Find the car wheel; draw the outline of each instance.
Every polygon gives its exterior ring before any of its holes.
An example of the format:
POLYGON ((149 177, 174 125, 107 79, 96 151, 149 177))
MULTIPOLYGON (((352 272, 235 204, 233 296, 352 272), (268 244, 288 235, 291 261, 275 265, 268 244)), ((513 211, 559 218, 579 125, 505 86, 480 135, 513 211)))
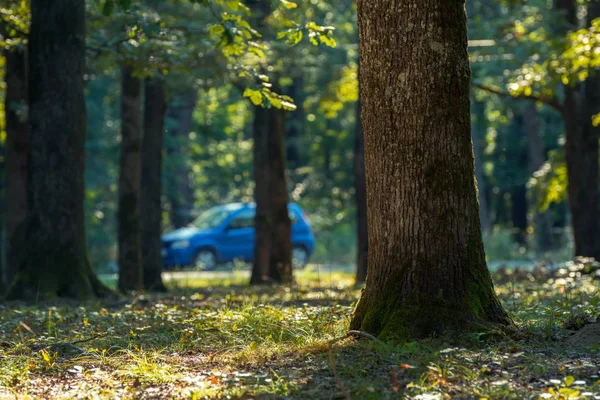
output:
POLYGON ((217 260, 216 255, 214 251, 210 249, 201 249, 195 254, 193 266, 195 269, 206 270, 214 270, 217 264, 217 260))
POLYGON ((304 247, 294 247, 292 251, 292 265, 294 269, 301 269, 305 268, 308 262, 309 255, 307 251, 304 247))

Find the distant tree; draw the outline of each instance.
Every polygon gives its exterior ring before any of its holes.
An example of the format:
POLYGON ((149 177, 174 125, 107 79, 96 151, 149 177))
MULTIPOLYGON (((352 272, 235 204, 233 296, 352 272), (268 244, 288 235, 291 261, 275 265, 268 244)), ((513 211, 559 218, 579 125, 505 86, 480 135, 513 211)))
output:
POLYGON ((83 204, 84 194, 84 174, 86 119, 84 94, 85 34, 85 2, 81 0, 67 0, 59 2, 50 2, 43 0, 31 0, 31 24, 28 43, 28 99, 30 147, 29 156, 28 217, 23 240, 15 250, 22 254, 21 262, 15 278, 7 294, 8 298, 42 299, 60 297, 69 297, 82 299, 106 295, 110 291, 98 280, 91 267, 87 254, 83 204))
POLYGON ((356 101, 356 116, 354 146, 354 174, 357 226, 357 266, 355 279, 357 283, 361 283, 365 281, 367 275, 368 253, 367 199, 364 160, 364 137, 361 118, 361 110, 360 101, 356 101))
POLYGON ((254 145, 253 149, 254 161, 256 215, 255 222, 255 242, 251 284, 274 282, 281 283, 288 283, 293 280, 292 265, 291 224, 288 209, 288 197, 285 173, 286 167, 284 140, 285 134, 284 111, 273 108, 269 109, 257 106, 254 114, 253 131, 254 145))
MULTIPOLYGON (((597 70, 591 69, 590 78, 580 84, 569 84, 563 85, 564 94, 563 111, 563 116, 565 124, 565 157, 567 166, 568 186, 567 186, 569 206, 571 214, 576 255, 600 258, 600 207, 598 187, 600 183, 599 170, 599 153, 598 132, 600 128, 592 126, 592 116, 600 111, 600 103, 599 99, 600 83, 597 70)), ((562 19, 555 24, 557 34, 566 37, 568 33, 578 28, 578 2, 574 0, 555 0, 555 9, 562 14, 562 19)), ((600 16, 598 2, 589 2, 588 15, 589 21, 600 16)))
POLYGON ((141 233, 140 210, 141 164, 142 125, 141 108, 141 81, 132 75, 132 69, 128 67, 123 67, 121 86, 121 152, 120 159, 118 225, 118 263, 119 267, 118 282, 118 287, 121 292, 143 289, 143 273, 141 261, 141 233))
POLYGON ((365 138, 369 232, 369 279, 353 314, 350 326, 383 337, 402 339, 421 337, 447 330, 463 330, 475 324, 510 324, 509 319, 494 292, 492 281, 486 266, 477 205, 472 144, 470 135, 469 100, 470 71, 468 58, 465 7, 464 1, 422 0, 391 2, 384 0, 361 1, 357 4, 360 38, 362 116, 365 138), (407 41, 413 37, 419 51, 407 41))
POLYGON ((188 164, 189 157, 188 153, 189 137, 193 124, 193 115, 198 97, 196 89, 192 89, 173 95, 166 112, 168 140, 167 155, 169 161, 168 172, 171 177, 167 183, 167 194, 170 206, 170 220, 173 227, 177 229, 187 226, 193 220, 194 192, 190 178, 190 168, 188 164))
POLYGON ((141 222, 142 257, 144 286, 147 290, 156 291, 166 291, 161 276, 163 266, 161 252, 161 228, 162 216, 161 199, 162 177, 162 161, 164 134, 164 117, 166 108, 164 84, 160 79, 146 79, 144 86, 144 131, 142 149, 142 175, 140 201, 141 222))
POLYGON ((9 284, 16 274, 23 252, 19 251, 18 243, 23 240, 24 226, 27 217, 28 201, 27 189, 28 185, 28 157, 29 145, 27 119, 27 70, 26 49, 24 44, 4 51, 5 63, 5 74, 6 90, 5 94, 6 142, 5 146, 6 168, 6 206, 5 210, 6 226, 6 280, 9 284))

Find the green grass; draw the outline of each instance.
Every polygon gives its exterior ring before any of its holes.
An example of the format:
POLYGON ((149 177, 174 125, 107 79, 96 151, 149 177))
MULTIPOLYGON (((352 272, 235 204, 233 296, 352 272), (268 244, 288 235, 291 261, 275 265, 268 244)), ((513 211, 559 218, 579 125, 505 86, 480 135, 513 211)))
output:
MULTIPOLYGON (((0 397, 21 398, 257 398, 269 394, 285 398, 314 399, 344 398, 332 372, 327 342, 345 334, 350 313, 359 293, 350 273, 308 270, 298 273, 298 285, 290 288, 250 288, 243 272, 233 274, 227 282, 182 276, 169 282, 171 291, 168 295, 136 298, 129 302, 71 304, 39 304, 35 307, 16 303, 0 305, 0 397)), ((566 270, 559 278, 542 271, 512 274, 500 270, 496 275, 497 291, 519 329, 511 334, 480 335, 476 333, 463 337, 441 337, 401 344, 381 344, 362 339, 342 339, 335 344, 332 353, 340 383, 353 399, 484 399, 593 398, 600 395, 600 356, 597 349, 574 349, 564 345, 570 330, 598 317, 600 300, 596 283, 589 276, 566 270)))

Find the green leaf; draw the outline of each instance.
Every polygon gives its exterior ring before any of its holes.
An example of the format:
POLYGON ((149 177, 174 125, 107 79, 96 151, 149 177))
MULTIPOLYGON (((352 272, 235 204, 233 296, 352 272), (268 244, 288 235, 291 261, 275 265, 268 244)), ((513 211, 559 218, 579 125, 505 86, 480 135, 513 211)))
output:
POLYGON ((576 379, 572 376, 567 376, 565 379, 565 384, 568 388, 569 387, 572 385, 575 380, 576 379))
POLYGON ((296 8, 297 6, 297 4, 293 2, 286 0, 280 0, 284 7, 290 9, 296 8))

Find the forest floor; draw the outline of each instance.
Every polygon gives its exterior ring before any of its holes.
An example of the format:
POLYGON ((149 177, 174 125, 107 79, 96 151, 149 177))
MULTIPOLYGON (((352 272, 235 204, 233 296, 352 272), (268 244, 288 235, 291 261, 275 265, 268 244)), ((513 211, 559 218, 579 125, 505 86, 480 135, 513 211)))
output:
POLYGON ((239 275, 232 274, 230 279, 170 280, 170 294, 108 302, 40 304, 34 306, 14 303, 0 305, 0 399, 53 398, 190 398, 275 399, 279 398, 348 399, 561 399, 600 398, 600 336, 597 319, 600 313, 597 271, 587 263, 574 263, 557 270, 508 271, 501 268, 494 273, 496 289, 518 328, 512 333, 480 334, 474 333, 464 337, 441 337, 401 344, 380 343, 364 338, 347 338, 336 341, 331 350, 330 340, 346 335, 349 316, 361 289, 352 285, 352 276, 346 272, 315 273, 309 270, 299 274, 297 286, 288 288, 250 288, 239 275))

